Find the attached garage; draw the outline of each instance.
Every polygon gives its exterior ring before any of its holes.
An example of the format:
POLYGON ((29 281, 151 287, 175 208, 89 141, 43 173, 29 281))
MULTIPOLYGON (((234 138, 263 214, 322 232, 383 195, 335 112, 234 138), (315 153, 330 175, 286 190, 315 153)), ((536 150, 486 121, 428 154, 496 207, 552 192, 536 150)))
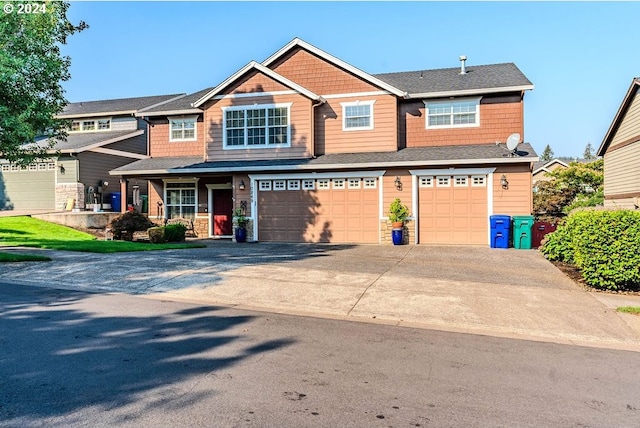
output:
POLYGON ((487 245, 491 195, 491 182, 493 169, 444 170, 434 170, 412 171, 417 180, 418 242, 424 244, 487 245))
POLYGON ((318 174, 314 176, 275 178, 271 176, 252 177, 255 181, 256 198, 258 218, 257 223, 258 240, 263 241, 292 242, 379 243, 380 213, 380 173, 373 175, 365 173, 361 176, 349 173, 338 177, 331 177, 318 174))
POLYGON ((5 163, 1 164, 2 172, 0 178, 0 209, 7 210, 53 210, 55 207, 55 163, 51 162, 44 162, 20 167, 16 165, 5 163))

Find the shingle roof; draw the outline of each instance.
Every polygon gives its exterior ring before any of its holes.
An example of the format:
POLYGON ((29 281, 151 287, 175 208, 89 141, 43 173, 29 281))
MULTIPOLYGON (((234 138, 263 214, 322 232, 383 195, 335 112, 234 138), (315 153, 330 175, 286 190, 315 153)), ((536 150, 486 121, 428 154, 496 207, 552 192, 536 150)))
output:
POLYGON ((200 111, 202 110, 192 106, 193 103, 201 98, 209 92, 214 89, 214 87, 210 87, 191 94, 185 95, 181 97, 161 104, 146 108, 140 110, 137 115, 140 116, 148 116, 159 115, 167 112, 192 111, 200 111))
POLYGON ((89 116, 110 113, 129 113, 173 99, 184 94, 174 94, 170 95, 163 95, 116 99, 92 101, 74 102, 67 105, 59 117, 64 118, 73 117, 89 116))
POLYGON ((493 144, 408 148, 392 152, 371 152, 322 155, 312 159, 287 159, 227 161, 203 162, 201 157, 165 157, 140 160, 113 170, 114 175, 154 173, 173 173, 178 174, 191 173, 244 171, 277 170, 283 171, 325 169, 346 169, 376 167, 409 166, 439 166, 444 167, 474 162, 483 163, 528 162, 537 160, 537 154, 527 142, 518 146, 518 155, 514 157, 505 147, 493 144))
MULTIPOLYGON (((91 132, 69 133, 66 141, 58 141, 54 147, 54 150, 58 150, 62 152, 74 152, 81 151, 89 147, 97 147, 130 138, 136 137, 143 134, 143 131, 139 130, 126 130, 124 131, 96 132, 91 132)), ((45 146, 48 139, 36 140, 36 144, 40 146, 45 146)))
POLYGON ((378 74, 373 75, 377 78, 410 94, 424 94, 463 91, 472 91, 485 89, 529 87, 534 87, 527 77, 512 63, 471 66, 466 67, 467 74, 460 74, 460 68, 452 68, 378 74))

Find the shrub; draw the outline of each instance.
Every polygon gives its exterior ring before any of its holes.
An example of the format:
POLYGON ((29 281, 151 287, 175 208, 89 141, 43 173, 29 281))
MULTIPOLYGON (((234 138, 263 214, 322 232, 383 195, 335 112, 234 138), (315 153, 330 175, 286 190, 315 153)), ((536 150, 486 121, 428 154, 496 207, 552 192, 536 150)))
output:
POLYGON ((184 241, 186 232, 187 229, 185 225, 176 223, 164 226, 152 227, 147 230, 149 237, 150 242, 154 243, 179 242, 184 241))
POLYGON ((147 232, 149 237, 149 241, 152 243, 156 244, 161 243, 165 243, 166 241, 165 236, 165 232, 164 227, 152 227, 147 230, 147 232))
POLYGON ((167 242, 180 242, 185 240, 185 236, 187 228, 184 224, 176 223, 175 224, 171 224, 164 226, 164 237, 167 242))
POLYGON ((586 283, 593 287, 612 290, 618 290, 637 287, 640 282, 640 212, 625 210, 615 211, 580 211, 572 213, 556 232, 550 234, 541 251, 551 260, 556 260, 574 264, 579 268, 586 283))
POLYGON ((134 232, 145 231, 151 227, 156 226, 146 216, 140 213, 134 211, 124 213, 118 216, 111 221, 110 225, 115 239, 121 240, 132 241, 134 232))

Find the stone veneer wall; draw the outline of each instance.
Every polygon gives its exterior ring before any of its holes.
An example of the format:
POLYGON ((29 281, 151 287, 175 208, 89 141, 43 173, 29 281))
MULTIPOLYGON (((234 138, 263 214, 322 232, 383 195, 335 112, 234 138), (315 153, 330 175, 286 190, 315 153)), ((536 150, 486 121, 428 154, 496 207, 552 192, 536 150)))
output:
POLYGON ((208 222, 208 218, 201 218, 199 217, 194 220, 194 226, 195 232, 198 238, 208 238, 209 236, 208 222))
MULTIPOLYGON (((403 229, 403 244, 415 244, 415 223, 412 219, 405 222, 403 229)), ((381 244, 393 244, 392 239, 392 223, 388 220, 384 221, 381 221, 380 225, 381 231, 381 244)))
POLYGON ((57 183, 55 189, 55 210, 64 210, 68 199, 75 199, 75 206, 83 210, 85 206, 85 188, 83 183, 57 183))

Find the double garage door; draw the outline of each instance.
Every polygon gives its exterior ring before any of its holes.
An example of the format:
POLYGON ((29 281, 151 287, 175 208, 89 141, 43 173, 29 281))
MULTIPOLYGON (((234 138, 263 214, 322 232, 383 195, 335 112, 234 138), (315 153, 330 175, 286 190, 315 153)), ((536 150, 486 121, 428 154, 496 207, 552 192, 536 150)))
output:
POLYGON ((262 241, 301 242, 334 242, 375 243, 379 242, 379 185, 377 177, 359 177, 355 178, 288 179, 258 180, 258 239, 262 241))
POLYGON ((473 244, 486 245, 488 241, 488 209, 487 202, 488 196, 486 175, 453 175, 449 176, 418 176, 419 217, 419 242, 430 244, 473 244))

